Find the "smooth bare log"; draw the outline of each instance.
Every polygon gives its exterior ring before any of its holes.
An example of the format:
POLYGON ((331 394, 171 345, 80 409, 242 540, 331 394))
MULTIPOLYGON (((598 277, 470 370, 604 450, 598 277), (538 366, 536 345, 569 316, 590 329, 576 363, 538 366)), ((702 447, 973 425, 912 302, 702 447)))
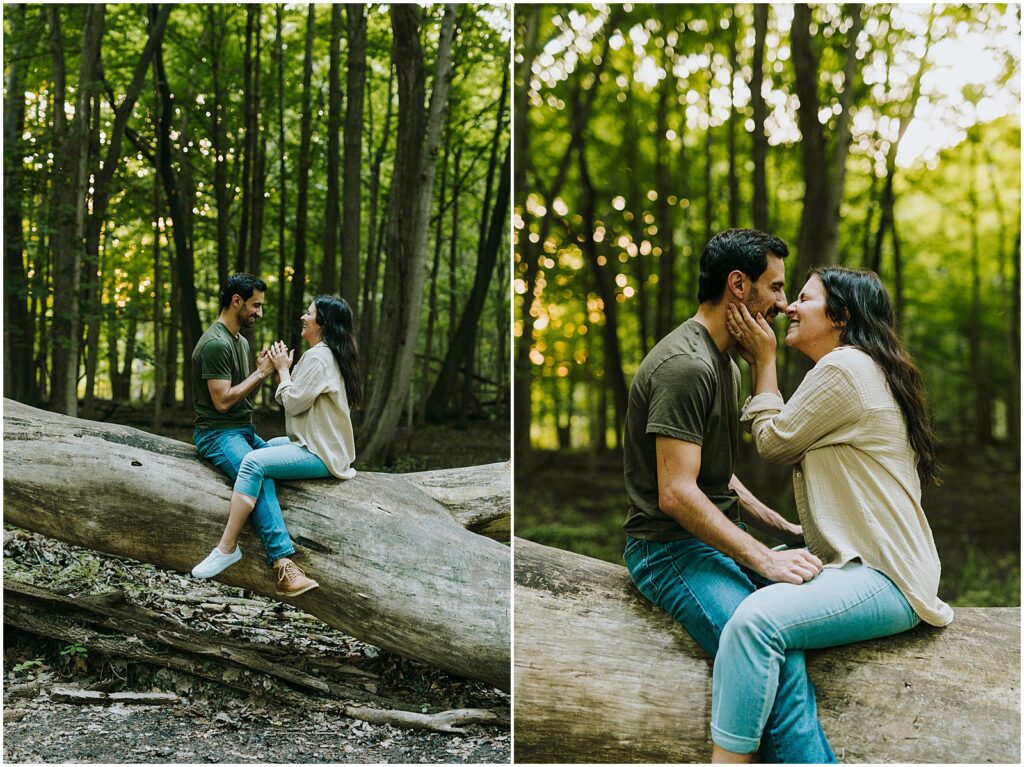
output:
MULTIPOLYGON (((711 661, 668 614, 648 603, 631 584, 626 568, 516 538, 515 543, 515 738, 517 762, 708 762, 710 758, 711 661)), ((1020 763, 1020 608, 957 608, 955 623, 944 629, 921 626, 903 635, 808 654, 810 672, 816 686, 820 719, 840 762, 1020 763)))
MULTIPOLYGON (((510 548, 466 529, 437 499, 401 475, 361 472, 355 479, 343 482, 332 479, 279 483, 279 496, 300 564, 322 587, 289 601, 335 627, 376 646, 506 690, 510 688, 510 548)), ((61 416, 4 399, 4 521, 74 544, 187 573, 219 540, 227 515, 232 483, 200 457, 193 446, 130 428, 61 416)), ((245 557, 217 580, 275 598, 275 582, 254 529, 247 525, 240 540, 245 557)), ((487 487, 505 487, 504 504, 507 508, 511 474, 507 463, 465 470, 487 478, 487 487)), ((496 489, 487 497, 502 498, 496 489)))

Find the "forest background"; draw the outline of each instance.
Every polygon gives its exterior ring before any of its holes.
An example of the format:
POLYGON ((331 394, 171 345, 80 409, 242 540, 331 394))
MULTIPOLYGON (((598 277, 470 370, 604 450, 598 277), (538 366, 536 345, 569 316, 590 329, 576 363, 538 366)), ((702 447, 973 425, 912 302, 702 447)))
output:
MULTIPOLYGON (((924 503, 944 566, 940 595, 959 605, 1020 605, 1020 8, 1015 5, 637 5, 516 7, 515 171, 515 365, 516 535, 621 564, 625 507, 619 440, 631 378, 644 355, 663 335, 695 311, 697 266, 703 245, 717 230, 746 225, 771 231, 790 243, 786 291, 792 301, 811 265, 833 263, 876 270, 894 297, 902 336, 924 375, 945 464, 944 485, 925 489, 924 503)), ((738 475, 768 503, 795 520, 789 469, 762 464, 745 434, 738 475)), ((784 395, 791 393, 808 368, 798 354, 780 349, 784 395)))
MULTIPOLYGON (((508 235, 510 182, 508 53, 512 20, 509 6, 465 5, 445 16, 444 6, 316 5, 5 5, 4 236, 4 396, 73 416, 125 422, 191 440, 190 353, 197 338, 218 315, 217 287, 229 273, 248 270, 268 282, 265 316, 248 333, 254 351, 281 337, 301 354, 299 317, 317 293, 341 294, 355 310, 368 403, 356 416, 359 466, 426 465, 412 454, 430 429, 406 430, 399 440, 399 427, 444 421, 482 426, 474 445, 493 445, 508 429, 510 404, 508 235)), ((257 427, 283 434, 283 420, 268 385, 260 390, 257 427)), ((449 461, 475 463, 508 459, 507 439, 488 454, 455 456, 449 461)))

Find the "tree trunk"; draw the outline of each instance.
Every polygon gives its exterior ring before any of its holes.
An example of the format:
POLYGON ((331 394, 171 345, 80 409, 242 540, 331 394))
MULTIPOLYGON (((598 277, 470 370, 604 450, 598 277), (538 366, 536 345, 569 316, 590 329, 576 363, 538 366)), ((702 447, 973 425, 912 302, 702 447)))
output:
POLYGON ((344 127, 344 175, 342 189, 341 275, 341 294, 351 306, 354 317, 358 317, 360 293, 360 241, 362 186, 361 180, 363 118, 367 47, 367 25, 364 7, 355 3, 345 6, 347 17, 347 51, 346 111, 344 127))
POLYGON ((460 187, 459 180, 463 146, 459 145, 455 153, 453 177, 454 175, 456 191, 452 197, 451 232, 449 242, 448 277, 448 306, 447 339, 450 346, 452 342, 457 324, 458 283, 457 278, 457 272, 461 230, 460 229, 460 187))
MULTIPOLYGON (((243 272, 247 261, 252 199, 251 176, 255 143, 254 117, 256 109, 252 84, 253 74, 252 53, 255 18, 260 11, 259 5, 247 5, 243 67, 243 105, 244 137, 241 148, 241 216, 239 228, 238 245, 233 272, 243 272)), ((304 101, 303 120, 307 118, 307 105, 304 101)))
POLYGON ((207 7, 207 31, 209 35, 209 54, 212 77, 212 108, 211 113, 212 135, 212 145, 214 156, 214 195, 217 214, 217 272, 218 288, 226 282, 228 274, 230 215, 230 207, 233 194, 233 186, 228 184, 227 165, 227 152, 223 114, 227 97, 221 71, 224 42, 227 26, 224 19, 224 6, 210 3, 207 7))
POLYGON ((342 26, 342 6, 334 3, 331 7, 331 20, 329 46, 328 125, 327 132, 327 184, 324 217, 324 235, 319 292, 333 294, 337 292, 337 246, 340 208, 339 199, 339 137, 341 121, 342 97, 340 78, 340 42, 342 26))
MULTIPOLYGON (((427 313, 427 324, 423 360, 421 371, 418 420, 423 424, 426 420, 427 402, 430 392, 430 373, 433 356, 434 337, 437 315, 437 292, 443 240, 444 215, 439 214, 436 218, 433 261, 429 281, 430 286, 427 313)), ((451 131, 446 126, 444 151, 441 162, 441 174, 439 194, 439 204, 443 208, 446 200, 451 131)), ((457 196, 459 191, 457 186, 453 196, 457 196)))
MULTIPOLYGON (((55 138, 56 218, 52 224, 54 246, 52 348, 53 354, 50 389, 50 407, 57 412, 77 415, 77 392, 80 337, 79 294, 84 238, 84 219, 88 186, 88 137, 90 117, 90 99, 94 92, 104 25, 105 5, 86 5, 81 51, 75 115, 69 127, 63 118, 55 121, 55 138)), ((66 76, 59 7, 49 7, 56 99, 55 108, 64 111, 66 76)))
MULTIPOLYGON (((260 125, 260 116, 262 112, 261 78, 262 68, 262 11, 258 11, 255 20, 255 34, 256 46, 254 63, 253 110, 251 117, 251 128, 254 134, 253 145, 254 153, 251 184, 252 192, 252 200, 250 205, 251 223, 249 237, 249 247, 245 267, 246 272, 259 276, 261 272, 263 223, 265 206, 266 166, 266 153, 267 133, 260 125)), ((251 351, 254 356, 258 345, 253 344, 251 351)))
POLYGON ((628 394, 622 363, 621 347, 618 335, 618 307, 612 267, 606 256, 603 264, 593 237, 596 219, 595 210, 595 192, 591 178, 583 139, 579 136, 577 152, 581 192, 580 208, 582 217, 582 249, 592 268, 596 284, 603 303, 604 321, 602 328, 604 367, 604 379, 611 383, 615 413, 616 442, 619 443, 627 408, 628 394))
MULTIPOLYGON (((360 346, 365 349, 371 348, 376 335, 376 308, 378 301, 378 278, 383 227, 378 231, 378 212, 380 193, 380 182, 381 168, 389 142, 393 108, 394 63, 389 68, 386 108, 381 141, 376 150, 371 166, 369 186, 369 211, 366 273, 362 289, 362 312, 359 332, 360 346)), ((368 381, 369 369, 368 365, 364 370, 364 375, 368 381)), ((370 114, 372 138, 372 120, 373 110, 370 114)))
MULTIPOLYGON (((658 128, 655 152, 655 177, 658 196, 657 209, 658 238, 662 251, 659 261, 657 320, 655 330, 655 343, 665 336, 677 323, 675 309, 676 285, 676 251, 674 239, 675 229, 672 206, 668 202, 668 196, 673 193, 671 161, 664 156, 671 153, 671 144, 664 138, 668 128, 668 117, 671 101, 676 95, 677 78, 672 72, 672 62, 668 61, 664 65, 668 73, 658 88, 657 124, 658 128)), ((645 285, 638 282, 637 289, 640 296, 639 312, 646 313, 645 285)), ((641 352, 645 355, 649 349, 645 333, 641 341, 641 352)), ((679 125, 680 132, 685 132, 685 119, 679 125)), ((644 258, 643 253, 635 255, 635 260, 640 261, 644 258)), ((640 217, 636 216, 637 229, 641 231, 640 217)), ((641 329, 647 325, 645 317, 641 322, 641 329)), ((638 247, 640 242, 634 239, 638 247)))
MULTIPOLYGON (((490 226, 486 238, 481 244, 474 281, 470 294, 427 405, 427 415, 430 420, 439 420, 444 417, 448 405, 452 400, 458 371, 472 355, 472 349, 490 284, 501 250, 500 246, 507 230, 507 217, 510 192, 511 155, 506 153, 498 183, 498 188, 493 211, 490 217, 490 226)), ((470 380, 470 372, 467 368, 466 381, 470 380)))
POLYGON ((982 297, 981 292, 980 242, 979 221, 981 214, 977 191, 977 134, 972 132, 968 141, 970 150, 969 157, 967 194, 970 238, 969 243, 969 276, 970 280, 968 330, 970 371, 975 371, 973 391, 974 419, 974 442, 978 447, 991 443, 993 406, 989 375, 985 373, 985 342, 981 314, 982 297))
POLYGON ((288 346, 293 349, 299 349, 301 328, 298 320, 305 310, 306 254, 308 210, 308 196, 312 113, 311 106, 313 45, 315 30, 315 4, 310 3, 308 7, 306 31, 299 154, 293 270, 289 302, 285 322, 288 346))
MULTIPOLYGON (((165 193, 167 210, 172 223, 172 234, 175 246, 177 286, 176 295, 183 334, 182 344, 186 363, 190 358, 193 347, 202 333, 202 326, 198 311, 195 286, 195 271, 190 228, 190 209, 186 212, 176 175, 172 166, 172 154, 170 138, 171 118, 174 113, 174 105, 164 69, 162 39, 156 45, 154 56, 154 68, 160 91, 161 101, 156 130, 159 147, 159 161, 158 170, 165 193)), ((186 374, 185 379, 187 391, 189 378, 186 374)))
MULTIPOLYGON (((456 516, 508 517, 510 480, 508 463, 486 466, 402 475, 363 473, 348 482, 325 480, 281 484, 279 492, 303 567, 322 587, 294 600, 296 605, 349 634, 380 647, 463 676, 508 689, 510 664, 510 553, 508 547, 465 529, 456 516)), ((192 446, 129 428, 66 418, 4 399, 5 521, 67 542, 185 572, 204 556, 226 521, 231 489, 229 480, 197 457, 192 446)), ((251 554, 221 576, 223 582, 273 597, 276 583, 261 559, 257 534, 247 525, 240 546, 251 554)))
POLYGON ((752 216, 753 228, 763 231, 768 231, 769 227, 767 197, 766 162, 768 142, 765 132, 765 124, 767 117, 767 108, 762 94, 764 57, 768 22, 769 4, 755 4, 753 8, 755 36, 750 87, 754 126, 752 133, 753 185, 752 216))
MULTIPOLYGON (((506 151, 499 175, 493 211, 488 211, 498 160, 498 153, 505 131, 504 115, 508 92, 508 71, 503 76, 485 186, 485 194, 482 206, 483 213, 478 238, 477 267, 472 288, 448 349, 426 407, 427 419, 434 421, 441 420, 454 397, 457 372, 472 355, 472 348, 499 253, 507 227, 511 174, 511 155, 506 151)), ((468 386, 472 379, 468 369, 464 379, 468 386)), ((453 233, 453 242, 457 234, 457 228, 453 233)), ((460 183, 456 172, 456 184, 460 183)))
POLYGON ((737 31, 738 21, 735 6, 729 6, 730 10, 729 17, 729 78, 730 110, 727 124, 728 136, 728 215, 730 228, 737 228, 739 224, 739 185, 736 167, 737 163, 736 152, 736 125, 738 117, 736 102, 735 84, 738 73, 737 31))
MULTIPOLYGON (((515 737, 517 762, 708 762, 710 758, 711 662, 677 623, 638 594, 624 567, 515 539, 515 737)), ((955 623, 942 630, 923 625, 899 636, 811 653, 808 666, 817 688, 818 714, 834 750, 845 762, 958 762, 1020 763, 1019 664, 1004 661, 1020 657, 1020 608, 958 608, 955 623)))
POLYGON ((4 389, 13 399, 34 404, 38 397, 33 377, 32 358, 35 334, 30 310, 31 296, 25 264, 27 254, 23 232, 23 185, 22 138, 25 122, 24 78, 27 61, 25 57, 26 5, 8 5, 10 26, 9 47, 10 63, 5 81, 4 112, 4 244, 4 389))
POLYGON ((380 336, 385 342, 377 344, 371 380, 372 384, 360 435, 363 445, 361 458, 371 465, 383 459, 389 448, 409 394, 422 305, 426 240, 441 129, 444 124, 448 101, 452 41, 455 33, 456 6, 446 5, 440 31, 437 56, 428 113, 423 115, 424 69, 420 38, 420 8, 408 5, 391 6, 395 43, 395 63, 398 72, 399 110, 397 142, 388 217, 387 267, 384 282, 380 336))
POLYGON ((276 33, 274 54, 277 65, 278 150, 279 158, 279 167, 278 182, 280 198, 278 212, 278 277, 277 326, 276 339, 284 339, 286 296, 286 227, 287 189, 286 154, 284 119, 283 35, 282 30, 282 18, 283 6, 279 3, 275 9, 276 33))

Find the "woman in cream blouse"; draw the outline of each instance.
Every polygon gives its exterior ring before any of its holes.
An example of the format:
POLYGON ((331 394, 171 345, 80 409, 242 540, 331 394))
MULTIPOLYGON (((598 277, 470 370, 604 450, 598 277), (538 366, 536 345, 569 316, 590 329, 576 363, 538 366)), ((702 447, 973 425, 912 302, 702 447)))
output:
POLYGON ((787 312, 790 321, 785 342, 816 362, 788 403, 783 401, 777 385, 775 336, 764 319, 734 305, 729 309, 729 326, 751 368, 754 392, 741 413, 741 423, 749 427, 760 456, 769 462, 793 464, 796 502, 806 545, 826 565, 820 574, 802 585, 777 583, 759 590, 744 600, 723 631, 714 667, 712 702, 713 762, 746 762, 754 755, 773 702, 787 650, 822 648, 908 631, 922 620, 937 627, 951 623, 954 612, 937 597, 940 566, 932 534, 920 502, 922 482, 935 482, 937 468, 921 376, 894 332, 894 307, 876 274, 837 267, 816 268, 787 312))
MULTIPOLYGON (((251 452, 243 459, 234 486, 228 521, 221 540, 208 557, 192 571, 198 577, 212 577, 241 558, 236 539, 252 511, 265 478, 289 480, 334 477, 348 479, 355 476, 355 448, 349 404, 358 405, 361 397, 358 357, 351 309, 345 300, 331 296, 317 296, 302 316, 302 337, 310 347, 291 371, 293 352, 280 340, 269 351, 280 381, 274 397, 284 407, 286 436, 270 440, 266 447, 251 452)), ((277 593, 283 596, 296 596, 318 587, 318 583, 304 574, 289 558, 274 563, 278 580, 277 593)))

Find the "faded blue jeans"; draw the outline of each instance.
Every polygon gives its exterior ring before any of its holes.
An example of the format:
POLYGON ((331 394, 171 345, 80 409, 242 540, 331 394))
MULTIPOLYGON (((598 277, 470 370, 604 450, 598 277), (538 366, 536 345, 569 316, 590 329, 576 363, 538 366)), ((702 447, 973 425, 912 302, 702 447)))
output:
POLYGON ((920 620, 896 585, 880 572, 853 560, 841 568, 826 568, 812 580, 799 585, 779 583, 762 588, 745 599, 735 611, 722 632, 714 665, 712 704, 712 739, 719 746, 735 753, 751 753, 756 750, 785 667, 789 665, 791 652, 835 646, 896 634, 913 628, 920 620))
MULTIPOLYGON (((703 650, 714 659, 718 653, 723 629, 745 598, 771 583, 760 575, 737 564, 733 559, 693 537, 670 542, 656 542, 628 537, 623 557, 635 585, 647 599, 667 612, 680 623, 703 650)), ((835 756, 817 719, 814 686, 808 677, 803 650, 787 650, 780 668, 777 691, 763 731, 760 756, 763 763, 835 763, 835 756)))
MULTIPOLYGON (((238 476, 239 470, 246 456, 255 450, 266 448, 268 444, 257 435, 252 425, 246 427, 223 429, 211 429, 195 428, 194 433, 194 442, 200 454, 233 480, 238 476)), ((294 554, 295 550, 286 527, 276 493, 275 483, 271 480, 263 483, 256 498, 256 502, 250 520, 259 534, 265 550, 267 564, 271 565, 275 560, 294 554)))
POLYGON ((291 442, 287 437, 283 436, 271 439, 262 449, 251 451, 242 461, 234 487, 234 491, 251 498, 257 498, 265 482, 275 479, 289 480, 323 478, 331 476, 330 472, 321 459, 312 453, 305 447, 291 442))

